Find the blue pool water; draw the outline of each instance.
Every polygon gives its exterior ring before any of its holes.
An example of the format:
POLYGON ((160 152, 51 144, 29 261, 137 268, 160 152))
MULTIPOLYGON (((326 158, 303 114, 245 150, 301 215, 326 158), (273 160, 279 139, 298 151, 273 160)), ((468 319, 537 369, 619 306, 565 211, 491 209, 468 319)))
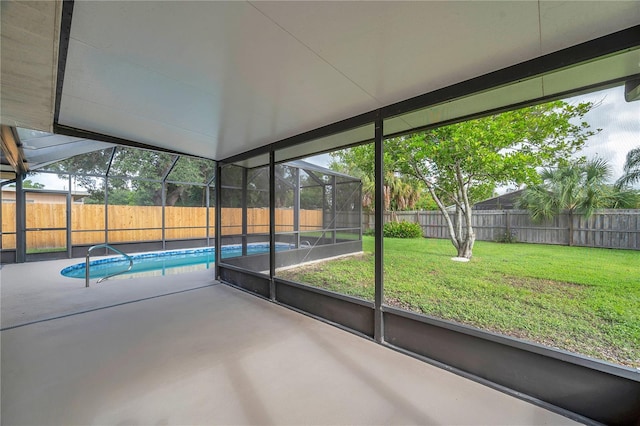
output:
MULTIPOLYGON (((136 254, 131 255, 133 262, 133 268, 125 274, 119 275, 113 278, 163 275, 187 272, 212 267, 215 261, 215 248, 205 248, 167 251, 136 254)), ((90 279, 96 279, 125 270, 130 263, 120 255, 107 258, 90 261, 90 279)), ((86 263, 82 262, 65 268, 60 272, 64 276, 74 278, 85 278, 86 263)), ((247 245, 247 255, 269 253, 269 243, 254 243, 247 245)), ((228 245, 222 247, 222 258, 242 256, 242 245, 228 245)), ((276 251, 290 250, 294 245, 282 243, 276 243, 276 251)))

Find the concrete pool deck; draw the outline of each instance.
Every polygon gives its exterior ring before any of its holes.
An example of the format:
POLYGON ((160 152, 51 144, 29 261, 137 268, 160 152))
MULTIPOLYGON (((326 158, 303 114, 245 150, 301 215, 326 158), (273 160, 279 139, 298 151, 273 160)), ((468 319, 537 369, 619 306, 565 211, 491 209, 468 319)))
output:
POLYGON ((1 271, 3 320, 6 302, 9 309, 6 320, 19 325, 19 320, 31 319, 31 323, 1 331, 1 402, 2 424, 289 424, 387 424, 576 424, 569 419, 399 353, 329 325, 212 280, 210 270, 176 276, 113 281, 85 289, 83 281, 54 276, 70 260, 4 266, 1 271))
POLYGON ((4 329, 24 324, 109 306, 210 285, 214 282, 212 269, 181 274, 177 279, 175 275, 129 279, 110 279, 96 285, 96 279, 92 279, 89 288, 85 288, 85 280, 65 277, 59 273, 65 267, 82 262, 83 258, 59 260, 3 265, 0 271, 0 328, 4 329))

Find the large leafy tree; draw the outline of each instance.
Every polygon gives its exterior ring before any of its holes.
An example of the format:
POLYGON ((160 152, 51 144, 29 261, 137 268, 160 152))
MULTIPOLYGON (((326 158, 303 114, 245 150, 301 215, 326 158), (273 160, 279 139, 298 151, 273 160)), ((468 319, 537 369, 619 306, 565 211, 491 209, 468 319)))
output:
MULTIPOLYGON (((40 189, 45 188, 45 185, 41 183, 32 181, 33 180, 27 179, 23 181, 22 186, 25 189, 40 189)), ((15 187, 15 183, 8 186, 11 187, 15 187)))
POLYGON ((162 205, 162 185, 159 181, 167 174, 166 191, 166 205, 199 206, 204 205, 207 187, 203 186, 213 175, 215 162, 182 156, 174 166, 175 155, 127 147, 118 147, 114 156, 113 147, 80 155, 52 164, 49 169, 59 172, 61 177, 66 178, 64 174, 69 173, 74 174, 78 183, 89 191, 90 197, 84 201, 91 203, 104 203, 105 180, 99 177, 108 173, 109 204, 150 205, 162 205), (201 185, 189 185, 196 182, 201 185))
MULTIPOLYGON (((547 103, 441 127, 411 135, 391 139, 385 142, 385 165, 388 170, 419 180, 426 186, 446 222, 452 244, 456 248, 458 257, 471 258, 475 237, 472 221, 474 203, 491 195, 497 185, 518 185, 538 183, 540 179, 536 169, 564 162, 583 147, 588 137, 596 133, 582 118, 593 107, 592 103, 571 104, 561 101, 547 103)), ((373 152, 370 146, 355 147, 345 155, 364 169, 373 170, 373 152)))

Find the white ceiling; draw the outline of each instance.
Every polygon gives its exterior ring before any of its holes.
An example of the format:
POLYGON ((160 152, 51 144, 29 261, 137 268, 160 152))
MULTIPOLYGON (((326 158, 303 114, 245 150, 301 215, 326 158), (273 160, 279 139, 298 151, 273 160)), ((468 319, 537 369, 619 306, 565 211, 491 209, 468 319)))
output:
MULTIPOLYGON (((277 2, 75 1, 59 120, 59 124, 215 159, 220 159, 492 71, 639 24, 640 2, 515 1, 481 2, 277 2)), ((402 129, 408 123, 395 123, 402 129)))

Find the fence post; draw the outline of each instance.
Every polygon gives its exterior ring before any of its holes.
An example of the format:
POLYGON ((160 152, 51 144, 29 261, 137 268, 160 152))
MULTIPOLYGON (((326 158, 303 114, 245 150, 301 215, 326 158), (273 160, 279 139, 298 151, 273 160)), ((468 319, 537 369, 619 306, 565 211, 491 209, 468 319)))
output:
POLYGON ((509 210, 504 210, 505 214, 505 222, 506 228, 505 239, 506 237, 509 241, 510 240, 511 234, 510 213, 509 210))

